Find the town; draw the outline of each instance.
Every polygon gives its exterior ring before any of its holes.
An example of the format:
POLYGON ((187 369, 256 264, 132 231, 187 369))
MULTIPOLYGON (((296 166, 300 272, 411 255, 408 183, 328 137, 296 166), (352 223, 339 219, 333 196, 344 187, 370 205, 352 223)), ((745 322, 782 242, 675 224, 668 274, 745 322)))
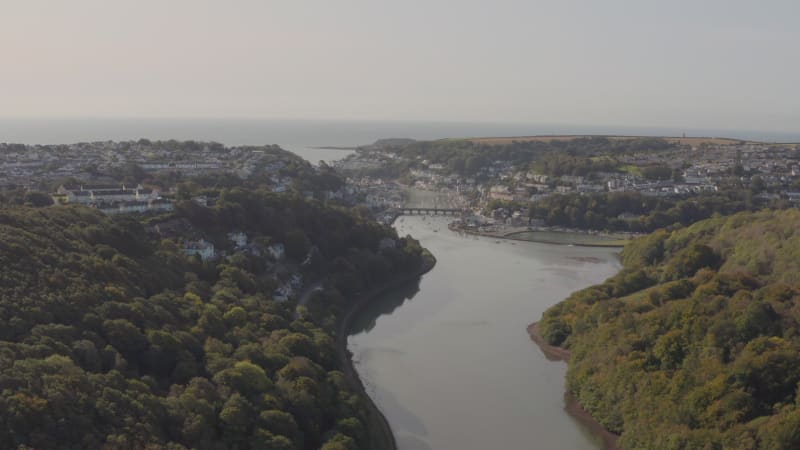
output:
MULTIPOLYGON (((542 152, 534 146, 530 156, 505 159, 486 157, 471 167, 463 167, 452 155, 459 151, 467 153, 478 147, 487 155, 514 145, 525 148, 526 143, 512 140, 489 145, 479 141, 445 141, 433 144, 433 158, 414 148, 427 145, 406 141, 376 144, 363 147, 346 159, 336 163, 336 167, 365 189, 373 191, 370 206, 374 208, 397 208, 398 200, 409 188, 443 194, 460 198, 468 209, 485 214, 491 227, 498 223, 516 226, 541 225, 542 220, 532 217, 531 210, 558 197, 626 193, 674 202, 743 188, 752 193, 753 201, 765 203, 783 201, 795 206, 800 205, 800 151, 797 144, 774 144, 707 138, 641 139, 643 146, 635 151, 615 152, 613 138, 597 137, 573 140, 568 137, 552 137, 557 145, 570 140, 575 146, 596 147, 599 141, 606 150, 578 154, 567 159, 551 149, 542 152), (446 155, 435 158, 437 153, 446 155)), ((618 214, 619 220, 630 220, 638 216, 633 212, 623 211, 618 214)))
MULTIPOLYGON (((169 217, 179 196, 201 206, 213 206, 217 199, 206 191, 186 192, 186 181, 218 177, 253 180, 277 194, 289 192, 311 199, 365 210, 378 222, 389 225, 408 207, 462 212, 452 223, 457 230, 502 237, 526 231, 547 230, 553 231, 624 232, 626 237, 649 230, 644 221, 651 209, 662 209, 688 199, 699 199, 736 189, 749 191, 750 203, 800 205, 800 151, 796 144, 773 144, 720 139, 642 138, 617 140, 606 137, 554 138, 544 148, 542 142, 448 140, 423 143, 406 139, 387 139, 365 146, 331 166, 315 166, 276 146, 227 147, 214 142, 139 141, 82 143, 67 145, 36 145, 0 144, 0 184, 6 192, 25 192, 31 202, 86 205, 109 215, 142 214, 169 217), (653 204, 641 210, 627 207, 602 213, 610 216, 604 221, 558 218, 565 200, 611 195, 628 195, 628 204, 640 196, 653 204), (522 148, 510 157, 502 157, 508 148, 522 148), (567 143, 572 147, 561 153, 557 146, 567 143), (460 161, 462 153, 473 155, 460 161)), ((187 255, 197 255, 204 260, 226 256, 209 242, 172 233, 181 242, 187 255)), ((282 259, 279 247, 258 246, 237 235, 235 249, 271 254, 277 263, 282 259)), ((285 280, 276 294, 278 298, 289 298, 302 282, 285 280)))

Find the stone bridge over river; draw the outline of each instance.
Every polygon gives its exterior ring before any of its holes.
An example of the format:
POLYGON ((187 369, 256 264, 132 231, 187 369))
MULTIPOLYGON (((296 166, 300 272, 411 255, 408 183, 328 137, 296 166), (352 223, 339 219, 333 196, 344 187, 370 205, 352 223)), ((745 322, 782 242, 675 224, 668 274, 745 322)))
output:
POLYGON ((401 211, 403 215, 447 215, 460 216, 465 211, 461 209, 449 208, 442 208, 406 207, 402 207, 401 211))

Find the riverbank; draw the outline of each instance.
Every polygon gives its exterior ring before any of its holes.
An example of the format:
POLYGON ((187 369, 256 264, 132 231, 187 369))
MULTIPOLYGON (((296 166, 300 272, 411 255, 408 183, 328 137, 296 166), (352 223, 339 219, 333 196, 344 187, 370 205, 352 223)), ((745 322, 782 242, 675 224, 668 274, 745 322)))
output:
POLYGON ((598 240, 594 242, 590 242, 580 239, 576 239, 571 241, 567 239, 558 239, 536 238, 529 236, 538 232, 543 233, 564 233, 565 236, 571 234, 588 237, 597 236, 591 233, 579 231, 571 231, 567 232, 547 230, 532 230, 527 227, 520 227, 495 231, 483 231, 460 228, 452 224, 447 227, 452 231, 463 233, 470 235, 515 241, 539 243, 557 245, 570 245, 582 247, 622 248, 631 240, 622 238, 615 240, 598 240))
POLYGON ((351 388, 357 392, 363 397, 367 408, 367 426, 370 442, 370 448, 376 450, 397 450, 397 444, 390 425, 386 418, 368 394, 356 370, 352 360, 352 356, 347 347, 347 340, 353 319, 370 303, 378 296, 401 285, 415 280, 434 268, 437 260, 430 253, 426 253, 420 268, 412 273, 400 276, 393 280, 376 287, 361 295, 337 321, 336 328, 336 351, 346 379, 351 388))
MULTIPOLYGON (((565 394, 565 410, 593 433, 601 439, 606 450, 623 450, 618 444, 619 436, 609 431, 584 409, 576 397, 567 391, 565 394)), ((527 330, 531 340, 535 342, 549 360, 569 362, 570 354, 569 350, 561 347, 551 345, 546 342, 541 333, 539 322, 528 325, 527 330)))

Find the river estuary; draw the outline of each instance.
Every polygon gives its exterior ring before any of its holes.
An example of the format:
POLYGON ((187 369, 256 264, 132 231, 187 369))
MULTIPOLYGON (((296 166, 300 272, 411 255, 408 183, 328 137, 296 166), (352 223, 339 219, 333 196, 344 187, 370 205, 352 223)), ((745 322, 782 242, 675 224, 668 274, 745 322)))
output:
POLYGON ((420 240, 438 259, 436 267, 418 282, 380 298, 355 321, 348 343, 356 367, 370 395, 388 419, 401 450, 535 449, 550 450, 597 450, 602 442, 565 411, 565 363, 549 361, 527 335, 526 325, 539 319, 544 310, 579 289, 603 281, 621 268, 612 249, 563 246, 460 236, 447 230, 448 217, 415 217, 400 217, 395 225, 401 237, 409 234, 420 240))

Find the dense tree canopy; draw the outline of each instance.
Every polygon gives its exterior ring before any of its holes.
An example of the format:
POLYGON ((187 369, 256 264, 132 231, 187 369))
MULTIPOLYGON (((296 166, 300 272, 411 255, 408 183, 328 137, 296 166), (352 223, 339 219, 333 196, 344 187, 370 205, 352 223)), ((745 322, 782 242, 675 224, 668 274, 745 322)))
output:
MULTIPOLYGON (((731 190, 687 196, 686 198, 670 198, 649 196, 636 192, 610 192, 591 194, 574 194, 553 195, 531 204, 529 209, 531 217, 542 220, 548 225, 584 229, 641 232, 650 232, 660 228, 676 225, 688 225, 711 217, 715 214, 727 215, 743 211, 752 211, 765 207, 765 202, 754 198, 749 190, 731 190)), ((787 202, 778 201, 770 206, 779 207, 789 206, 787 202)))
POLYGON ((151 229, 133 218, 110 218, 85 207, 34 208, 10 205, 0 209, 0 363, 0 448, 74 448, 265 449, 367 448, 363 399, 349 389, 334 353, 333 336, 336 313, 346 306, 350 292, 386 280, 394 271, 415 269, 422 250, 411 238, 398 239, 393 230, 361 219, 344 210, 330 208, 295 197, 236 189, 223 191, 214 209, 184 202, 167 221, 189 221, 191 237, 201 236, 218 244, 227 254, 212 263, 184 256, 176 236, 155 236, 151 229), (274 286, 266 256, 234 252, 224 236, 230 231, 242 231, 257 242, 287 242, 302 235, 300 246, 289 258, 300 259, 313 247, 318 262, 304 266, 289 260, 308 279, 322 280, 325 288, 310 312, 295 317, 293 305, 272 300, 274 286), (396 248, 379 250, 379 242, 386 237, 397 240, 396 248))
POLYGON ((627 449, 800 449, 800 391, 800 211, 788 210, 737 214, 729 217, 717 217, 671 231, 661 230, 633 241, 623 251, 624 270, 604 283, 578 292, 543 314, 542 333, 549 342, 571 349, 567 387, 596 418, 609 429, 622 434, 620 444, 627 449))

